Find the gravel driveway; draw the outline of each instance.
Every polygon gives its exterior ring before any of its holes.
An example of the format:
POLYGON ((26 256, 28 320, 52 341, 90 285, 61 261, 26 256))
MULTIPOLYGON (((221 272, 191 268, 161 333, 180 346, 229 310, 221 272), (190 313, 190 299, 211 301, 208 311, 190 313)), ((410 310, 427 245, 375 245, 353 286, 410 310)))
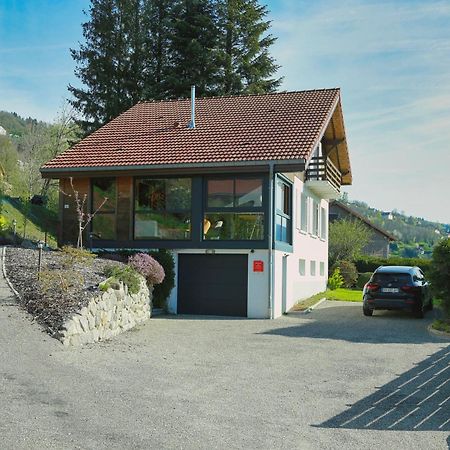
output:
POLYGON ((136 330, 119 336, 112 341, 69 350, 44 333, 5 295, 1 298, 2 285, 0 281, 0 448, 5 449, 41 449, 228 448, 265 449, 280 448, 321 449, 446 449, 450 442, 450 384, 449 380, 450 342, 430 335, 425 328, 432 319, 417 320, 398 312, 382 312, 371 318, 363 318, 359 304, 327 302, 308 315, 292 314, 276 321, 181 317, 157 317, 136 330))

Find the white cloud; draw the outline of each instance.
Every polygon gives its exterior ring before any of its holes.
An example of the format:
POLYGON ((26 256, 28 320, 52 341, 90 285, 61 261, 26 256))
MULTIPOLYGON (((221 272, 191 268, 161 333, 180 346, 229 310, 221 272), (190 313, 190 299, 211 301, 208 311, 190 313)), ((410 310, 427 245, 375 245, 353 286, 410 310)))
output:
POLYGON ((450 29, 448 25, 450 17, 450 3, 441 1, 414 2, 410 1, 325 0, 309 3, 283 0, 273 16, 273 34, 279 37, 273 51, 275 57, 282 66, 281 74, 285 77, 283 88, 290 90, 342 86, 344 114, 354 177, 354 187, 347 189, 350 195, 383 209, 397 209, 450 223, 450 208, 442 208, 448 202, 447 195, 450 190, 450 179, 447 174, 450 161, 447 148, 450 141, 450 29))

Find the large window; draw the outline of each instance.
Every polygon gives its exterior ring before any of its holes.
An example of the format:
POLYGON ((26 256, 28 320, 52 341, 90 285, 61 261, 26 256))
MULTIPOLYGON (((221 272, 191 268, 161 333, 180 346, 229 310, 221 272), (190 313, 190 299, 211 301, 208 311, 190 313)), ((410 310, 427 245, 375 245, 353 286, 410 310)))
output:
POLYGON ((292 216, 292 185, 286 181, 282 180, 281 178, 277 178, 276 184, 275 207, 276 205, 275 224, 275 237, 277 241, 285 242, 290 244, 292 241, 291 237, 292 233, 292 228, 291 224, 292 216))
POLYGON ((203 220, 203 239, 208 240, 264 240, 264 217, 262 193, 263 189, 263 179, 259 177, 252 178, 248 177, 229 177, 225 178, 211 178, 206 180, 205 209, 203 220))
POLYGON ((116 239, 116 178, 95 178, 91 180, 92 194, 92 199, 91 212, 95 214, 92 220, 91 230, 95 239, 116 239))
POLYGON ((135 180, 135 201, 134 224, 134 239, 186 240, 190 239, 191 221, 191 187, 192 183, 190 178, 168 178, 162 179, 144 178, 140 178, 135 180))

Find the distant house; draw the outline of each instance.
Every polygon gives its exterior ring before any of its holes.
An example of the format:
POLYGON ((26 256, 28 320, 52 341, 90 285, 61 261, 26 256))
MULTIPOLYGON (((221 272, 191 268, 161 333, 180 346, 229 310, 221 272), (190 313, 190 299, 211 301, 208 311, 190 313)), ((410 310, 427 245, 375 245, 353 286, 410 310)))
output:
POLYGON ((7 135, 7 131, 0 125, 0 136, 5 136, 7 135))
POLYGON ((396 240, 396 238, 385 230, 371 222, 365 217, 343 203, 336 200, 331 202, 330 201, 329 214, 329 220, 330 222, 341 219, 356 219, 361 221, 372 233, 370 242, 363 250, 364 254, 372 256, 378 256, 386 258, 389 257, 389 243, 396 240))
POLYGON ((386 219, 389 220, 393 220, 393 216, 392 212, 388 211, 383 211, 382 213, 381 211, 381 216, 386 219))
MULTIPOLYGON (((95 211, 107 196, 107 202, 93 219, 86 241, 95 249, 171 249, 175 259, 176 285, 167 304, 172 313, 239 316, 255 318, 275 318, 289 310, 296 301, 326 289, 328 269, 328 201, 340 196, 340 187, 352 181, 339 88, 310 91, 206 98, 139 103, 43 166, 41 170, 43 177, 59 179, 62 192, 70 192, 70 178, 80 194, 87 196, 90 211, 95 211)), ((76 241, 77 217, 73 198, 61 194, 59 244, 76 241)))

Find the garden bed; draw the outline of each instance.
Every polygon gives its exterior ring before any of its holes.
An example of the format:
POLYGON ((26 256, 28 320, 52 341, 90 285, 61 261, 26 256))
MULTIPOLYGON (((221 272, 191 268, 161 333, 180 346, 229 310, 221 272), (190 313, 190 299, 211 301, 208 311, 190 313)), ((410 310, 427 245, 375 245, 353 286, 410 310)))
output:
MULTIPOLYGON (((99 258, 92 259, 92 264, 75 263, 71 269, 77 274, 77 282, 69 286, 63 291, 54 287, 47 288, 44 293, 38 280, 38 250, 15 247, 9 247, 6 251, 5 265, 8 278, 20 295, 20 303, 33 317, 40 324, 52 335, 57 334, 64 322, 89 303, 91 298, 100 293, 98 285, 105 279, 104 273, 107 266, 116 265, 123 265, 123 263, 99 258)), ((42 270, 64 270, 64 254, 60 251, 42 251, 42 270)))

